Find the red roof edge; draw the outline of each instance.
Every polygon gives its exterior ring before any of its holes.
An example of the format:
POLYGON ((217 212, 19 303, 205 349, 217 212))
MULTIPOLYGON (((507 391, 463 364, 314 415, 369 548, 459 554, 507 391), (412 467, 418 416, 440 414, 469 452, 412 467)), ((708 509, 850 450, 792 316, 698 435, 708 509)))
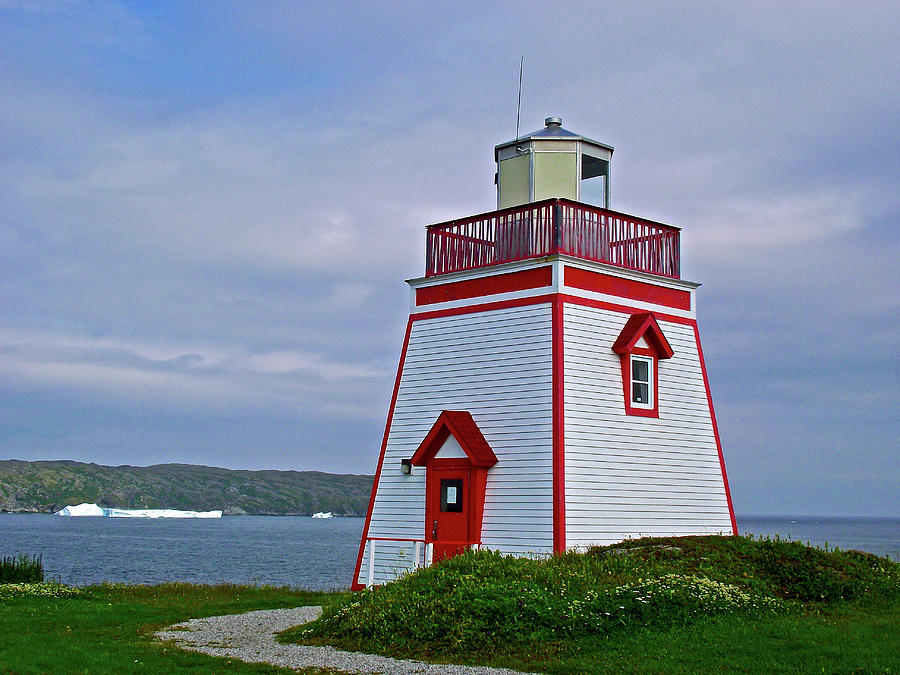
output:
POLYGON ((443 445, 450 434, 457 440, 473 466, 480 467, 490 467, 497 463, 497 459, 471 415, 468 411, 453 411, 443 410, 430 430, 411 458, 411 463, 416 466, 427 464, 437 453, 443 445))
POLYGON ((656 351, 659 359, 668 359, 674 355, 674 351, 663 334, 656 320, 655 316, 651 313, 637 313, 630 317, 612 347, 613 351, 619 354, 627 354, 631 352, 638 341, 643 337, 656 351))

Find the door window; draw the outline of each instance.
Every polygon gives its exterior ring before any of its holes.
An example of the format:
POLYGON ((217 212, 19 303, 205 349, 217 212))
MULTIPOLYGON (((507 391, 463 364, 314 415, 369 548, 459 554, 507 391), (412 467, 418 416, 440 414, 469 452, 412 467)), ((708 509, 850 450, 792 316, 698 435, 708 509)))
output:
POLYGON ((463 481, 460 479, 441 479, 440 484, 440 512, 462 512, 463 508, 463 481))

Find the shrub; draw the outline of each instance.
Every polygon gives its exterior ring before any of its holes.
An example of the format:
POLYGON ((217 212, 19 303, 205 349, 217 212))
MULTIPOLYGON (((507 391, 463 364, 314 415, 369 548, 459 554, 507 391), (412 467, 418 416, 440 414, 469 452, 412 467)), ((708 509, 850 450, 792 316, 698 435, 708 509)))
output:
POLYGON ((626 605, 629 614, 636 615, 638 620, 631 623, 668 626, 676 624, 686 624, 699 616, 729 612, 750 612, 756 614, 782 609, 784 605, 774 598, 759 595, 743 590, 736 586, 702 577, 669 574, 658 578, 644 579, 618 587, 613 594, 626 605))
POLYGON ((19 555, 18 557, 10 556, 0 558, 0 584, 19 583, 39 583, 44 581, 44 573, 41 556, 34 556, 30 558, 24 555, 19 555))

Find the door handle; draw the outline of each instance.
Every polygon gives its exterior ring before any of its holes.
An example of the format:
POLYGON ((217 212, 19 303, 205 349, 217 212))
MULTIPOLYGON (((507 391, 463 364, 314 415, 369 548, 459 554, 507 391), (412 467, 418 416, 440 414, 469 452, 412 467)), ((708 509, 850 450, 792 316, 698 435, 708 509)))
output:
POLYGON ((437 530, 438 522, 439 521, 435 520, 433 521, 432 536, 431 534, 432 540, 436 540, 437 538, 437 530))

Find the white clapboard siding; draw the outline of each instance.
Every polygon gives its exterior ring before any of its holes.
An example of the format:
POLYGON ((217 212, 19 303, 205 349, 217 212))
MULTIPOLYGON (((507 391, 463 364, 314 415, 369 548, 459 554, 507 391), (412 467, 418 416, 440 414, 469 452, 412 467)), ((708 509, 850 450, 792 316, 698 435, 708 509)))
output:
MULTIPOLYGON (((549 303, 414 321, 412 326, 368 532, 369 537, 424 539, 425 468, 415 467, 411 476, 400 472, 401 459, 410 458, 443 410, 469 410, 499 461, 488 471, 482 531, 482 545, 511 554, 546 553, 552 550, 552 381, 551 312, 549 303)), ((412 543, 406 545, 377 541, 373 581, 382 584, 412 569, 412 543), (406 548, 410 553, 396 558, 406 548)), ((369 571, 369 550, 366 546, 357 582, 366 584, 369 571)))
POLYGON ((672 359, 659 361, 659 419, 625 415, 620 357, 610 349, 630 316, 625 313, 568 304, 564 307, 565 407, 566 542, 568 547, 581 547, 643 536, 731 533, 731 523, 716 442, 693 327, 679 323, 658 321, 675 354, 672 359))

